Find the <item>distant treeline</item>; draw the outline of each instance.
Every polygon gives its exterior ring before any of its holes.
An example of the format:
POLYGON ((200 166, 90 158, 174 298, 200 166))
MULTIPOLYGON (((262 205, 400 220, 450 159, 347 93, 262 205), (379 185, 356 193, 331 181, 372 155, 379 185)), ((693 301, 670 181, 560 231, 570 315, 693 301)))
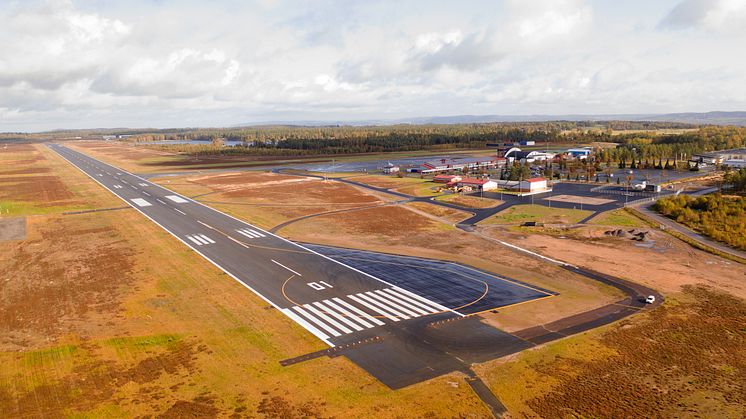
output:
MULTIPOLYGON (((610 121, 606 122, 577 122, 560 121, 536 123, 503 123, 436 125, 408 125, 356 127, 346 126, 320 127, 294 127, 280 126, 225 129, 191 130, 179 132, 162 132, 134 135, 127 141, 142 142, 177 140, 194 140, 205 141, 205 146, 164 145, 158 147, 164 149, 203 153, 277 155, 321 155, 423 150, 483 148, 489 143, 535 141, 537 145, 562 143, 583 144, 627 140, 626 136, 612 135, 614 129, 642 130, 691 128, 693 126, 677 123, 610 121), (240 141, 244 146, 234 147, 211 147, 206 145, 221 140, 240 141)), ((644 135, 637 133, 634 138, 644 135)))

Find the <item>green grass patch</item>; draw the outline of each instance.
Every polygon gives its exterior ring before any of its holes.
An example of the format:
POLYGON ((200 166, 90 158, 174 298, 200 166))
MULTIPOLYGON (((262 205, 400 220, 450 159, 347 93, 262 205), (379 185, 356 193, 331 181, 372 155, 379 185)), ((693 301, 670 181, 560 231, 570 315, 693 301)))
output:
POLYGON ((58 363, 72 360, 79 348, 75 345, 64 345, 61 346, 34 351, 24 353, 23 360, 23 364, 28 367, 39 366, 46 366, 58 364, 58 363))
POLYGON ((561 223, 575 224, 592 214, 592 211, 560 208, 551 208, 546 206, 525 204, 513 206, 483 221, 479 224, 518 224, 526 222, 561 223))
POLYGON ((622 209, 615 209, 617 210, 608 211, 598 215, 591 220, 589 224, 614 226, 637 227, 644 227, 647 225, 637 217, 622 209))
POLYGON ((170 348, 182 339, 181 335, 173 334, 164 334, 160 335, 156 335, 133 337, 117 337, 109 339, 103 342, 103 344, 114 349, 120 357, 124 353, 135 353, 144 351, 154 347, 163 347, 170 348))

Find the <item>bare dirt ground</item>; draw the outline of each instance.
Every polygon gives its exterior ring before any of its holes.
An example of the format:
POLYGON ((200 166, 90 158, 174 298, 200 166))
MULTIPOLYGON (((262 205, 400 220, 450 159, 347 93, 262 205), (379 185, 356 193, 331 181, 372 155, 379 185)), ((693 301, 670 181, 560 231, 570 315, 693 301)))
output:
POLYGON ((746 267, 739 264, 696 249, 661 232, 643 229, 650 232, 650 242, 641 243, 625 238, 610 237, 604 234, 610 227, 581 227, 570 230, 558 230, 551 234, 531 234, 530 230, 519 232, 507 229, 489 229, 484 232, 490 235, 554 258, 641 283, 664 292, 680 292, 683 285, 705 284, 746 299, 746 267))
POLYGON ((22 240, 26 238, 26 217, 4 218, 0 217, 0 242, 14 240, 22 240))
POLYGON ((222 173, 193 176, 172 176, 157 178, 151 180, 177 192, 196 197, 201 201, 267 229, 274 227, 283 222, 310 215, 338 210, 351 209, 384 203, 386 198, 359 188, 335 181, 325 181, 320 179, 256 171, 256 172, 222 173))
POLYGON ((545 200, 563 202, 567 202, 580 204, 597 205, 601 205, 613 202, 615 201, 613 200, 581 196, 569 195, 555 195, 548 198, 544 198, 545 200))

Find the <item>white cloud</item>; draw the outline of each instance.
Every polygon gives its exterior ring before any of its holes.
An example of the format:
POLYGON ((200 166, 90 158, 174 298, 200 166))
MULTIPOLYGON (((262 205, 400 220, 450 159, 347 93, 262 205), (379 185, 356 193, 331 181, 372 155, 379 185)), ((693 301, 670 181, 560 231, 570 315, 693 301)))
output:
POLYGON ((659 25, 662 28, 681 29, 702 27, 714 31, 746 31, 746 0, 683 0, 674 7, 661 21, 659 25))
POLYGON ((293 119, 358 119, 420 115, 655 112, 746 107, 746 60, 740 53, 746 21, 746 0, 686 1, 648 8, 647 3, 598 4, 579 0, 475 0, 462 5, 445 1, 379 2, 263 0, 252 2, 155 2, 144 0, 121 2, 49 1, 0 2, 0 130, 35 130, 62 127, 227 125, 250 121, 293 119))

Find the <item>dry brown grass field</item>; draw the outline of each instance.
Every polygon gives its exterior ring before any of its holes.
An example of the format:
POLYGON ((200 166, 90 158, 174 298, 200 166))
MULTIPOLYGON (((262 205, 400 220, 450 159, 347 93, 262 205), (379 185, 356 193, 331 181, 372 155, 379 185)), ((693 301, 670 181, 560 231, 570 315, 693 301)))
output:
POLYGON ((386 197, 335 181, 326 181, 314 178, 277 174, 267 172, 253 171, 252 172, 222 173, 188 176, 170 176, 153 179, 153 181, 185 195, 196 197, 200 201, 266 229, 272 228, 283 222, 309 215, 339 210, 349 210, 357 208, 384 204, 386 197))
MULTIPOLYGON (((409 416, 414 410, 422 415, 487 415, 486 409, 457 374, 392 392, 342 357, 322 358, 284 369, 278 361, 325 347, 322 343, 133 210, 72 215, 62 215, 58 210, 30 218, 27 239, 1 242, 0 285, 0 409, 5 417, 131 417, 136 416, 201 417, 255 416, 265 417, 332 416, 409 416)), ((109 204, 108 193, 88 179, 92 187, 69 199, 109 204)), ((82 174, 63 164, 53 169, 69 190, 82 174)), ((32 161, 35 148, 19 151, 32 161)), ((49 156, 49 166, 56 165, 58 157, 49 156)))
MULTIPOLYGON (((0 242, 0 410, 6 417, 488 417, 488 412, 459 374, 452 374, 392 392, 343 357, 317 359, 282 368, 278 361, 325 347, 319 341, 132 209, 70 215, 62 212, 122 206, 122 202, 41 145, 17 146, 0 155, 0 199, 7 211, 1 216, 27 216, 27 238, 0 242)), ((507 249, 488 238, 504 240, 548 256, 661 289, 668 299, 661 307, 594 330, 473 367, 515 417, 699 417, 744 417, 746 401, 742 383, 746 382, 746 302, 746 267, 696 250, 660 232, 651 233, 652 245, 604 235, 601 226, 546 231, 497 225, 479 229, 487 238, 461 231, 448 223, 464 214, 424 203, 383 206, 387 199, 347 185, 258 172, 160 178, 159 183, 185 194, 229 204, 210 204, 266 227, 308 214, 352 207, 355 211, 327 214, 290 223, 279 233, 296 240, 461 262, 561 293, 557 296, 482 314, 484 321, 510 331, 542 324, 618 300, 621 293, 554 266, 507 249)))

